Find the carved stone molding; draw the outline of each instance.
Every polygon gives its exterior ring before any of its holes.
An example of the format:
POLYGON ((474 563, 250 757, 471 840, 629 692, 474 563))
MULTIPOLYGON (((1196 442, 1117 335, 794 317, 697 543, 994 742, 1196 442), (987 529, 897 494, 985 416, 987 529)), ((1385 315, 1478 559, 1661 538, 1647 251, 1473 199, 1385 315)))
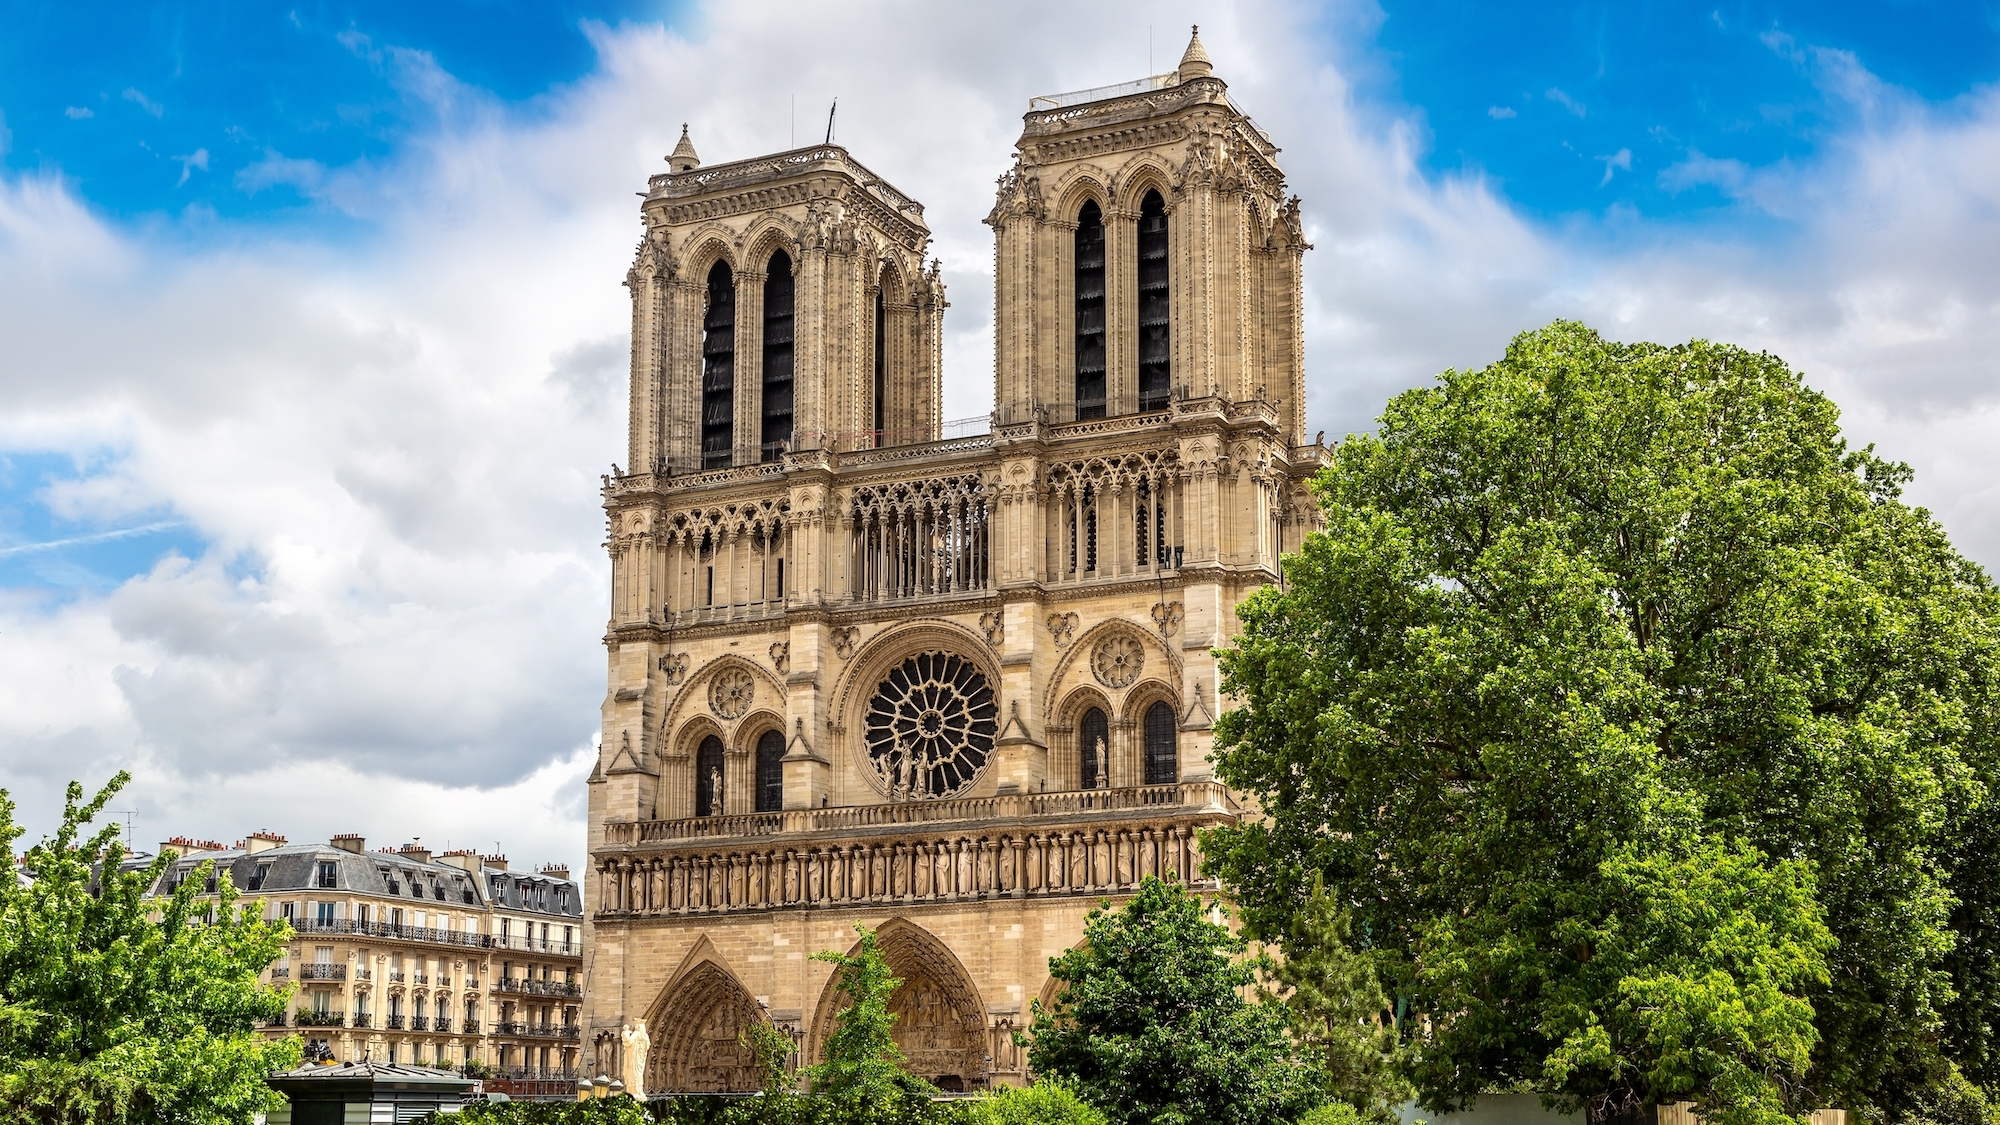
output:
POLYGON ((690 657, 685 653, 661 655, 658 659, 657 666, 664 676, 667 685, 672 686, 680 684, 686 677, 690 664, 690 657))
POLYGON ((1066 646, 1073 640, 1080 618, 1075 612, 1051 614, 1047 619, 1046 624, 1058 646, 1066 646))
POLYGON ((851 659, 857 648, 860 631, 859 627, 836 627, 831 632, 831 640, 837 656, 844 661, 851 659))
POLYGON ((774 642, 769 649, 769 654, 776 671, 781 674, 787 673, 789 669, 789 641, 774 642))
POLYGON ((1004 613, 995 611, 980 614, 979 624, 988 644, 998 650, 1004 642, 1004 613))

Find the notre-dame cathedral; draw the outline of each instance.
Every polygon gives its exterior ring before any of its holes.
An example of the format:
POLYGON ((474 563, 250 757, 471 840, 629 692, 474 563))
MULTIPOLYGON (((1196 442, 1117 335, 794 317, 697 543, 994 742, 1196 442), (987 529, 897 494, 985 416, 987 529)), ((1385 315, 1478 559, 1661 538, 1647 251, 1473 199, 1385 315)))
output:
POLYGON ((645 235, 626 281, 633 302, 628 469, 604 482, 612 579, 601 756, 590 778, 586 1059, 619 1074, 620 1028, 643 1018, 651 1032, 647 1085, 654 1090, 753 1090, 758 1080, 737 1030, 769 1020, 815 1062, 840 1005, 817 950, 850 948, 857 920, 874 928, 898 978, 896 1036, 913 1070, 951 1090, 1025 1081, 1025 1059, 1011 1037, 1049 990, 1048 959, 1080 940, 1085 912, 1152 874, 1204 887, 1197 832, 1243 813, 1209 771, 1218 647, 1233 635, 1236 607, 1320 519, 1305 484, 1325 450, 1304 436, 1300 218, 1268 138, 1232 101, 1197 37, 1175 71, 1105 88, 1034 98, 988 221, 995 239, 995 407, 989 419, 953 424, 941 418, 943 288, 920 204, 830 143, 719 165, 702 165, 686 133, 640 204, 645 235))

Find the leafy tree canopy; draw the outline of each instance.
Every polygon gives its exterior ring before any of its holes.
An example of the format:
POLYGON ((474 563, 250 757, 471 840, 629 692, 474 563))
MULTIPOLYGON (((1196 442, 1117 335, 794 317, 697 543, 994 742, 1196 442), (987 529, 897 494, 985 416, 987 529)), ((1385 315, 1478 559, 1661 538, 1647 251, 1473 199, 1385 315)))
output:
POLYGON ((1211 834, 1209 860, 1238 896, 1252 934, 1284 941, 1319 878, 1352 908, 1356 933, 1403 1011, 1422 1015, 1408 1068, 1427 1107, 1444 1108, 1496 1088, 1525 1087, 1600 1115, 1635 1101, 1696 1099, 1713 1121, 1753 1121, 1823 1103, 1895 1118, 1957 1101, 1936 1094, 1995 1078, 1994 803, 2000 598, 1926 513, 1899 500, 1909 470, 1843 442, 1834 405, 1775 357, 1711 343, 1620 345, 1562 321, 1516 338, 1501 361, 1392 399, 1375 435, 1349 438, 1314 485, 1328 522, 1287 565, 1288 582, 1244 603, 1242 638, 1224 658, 1224 686, 1241 704, 1218 725, 1218 774, 1259 800, 1267 819, 1211 834))
POLYGON ((208 877, 208 864, 167 899, 144 898, 176 857, 168 851, 140 871, 120 872, 125 857, 114 823, 79 844, 79 836, 130 777, 123 772, 86 804, 79 784, 71 783, 59 832, 26 852, 16 879, 14 803, 0 790, 0 845, 10 868, 0 889, 0 1117, 14 1121, 88 1125, 162 1122, 247 1125, 256 1112, 283 1105, 283 1097, 264 1083, 268 1073, 298 1065, 298 1039, 266 1040, 253 1032, 254 1022, 280 1015, 289 996, 259 983, 259 975, 281 952, 291 935, 288 925, 261 921, 253 904, 241 907, 226 877, 211 921, 195 899, 208 877))
POLYGON ((1273 1000, 1244 998, 1256 983, 1257 962, 1241 959, 1246 944, 1209 915, 1220 912, 1176 884, 1146 876, 1133 899, 1117 910, 1094 908, 1085 922, 1085 942, 1051 960, 1051 975, 1065 986, 1049 1010, 1036 1003, 1029 1045, 1029 1065, 1038 1074, 1065 1079, 1119 1125, 1194 1125, 1222 1121, 1253 1125, 1290 1123, 1322 1100, 1319 1070, 1287 1037, 1287 1010, 1273 1000))

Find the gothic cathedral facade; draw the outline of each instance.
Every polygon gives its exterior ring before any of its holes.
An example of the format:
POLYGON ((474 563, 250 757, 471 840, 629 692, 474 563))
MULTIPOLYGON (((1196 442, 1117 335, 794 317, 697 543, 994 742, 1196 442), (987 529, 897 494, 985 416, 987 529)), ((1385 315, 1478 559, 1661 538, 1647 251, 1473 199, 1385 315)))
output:
POLYGON ((651 1034, 646 1083, 655 1090, 749 1090, 757 1077, 736 1032, 749 1021, 771 1021, 815 1061, 840 1005, 817 950, 850 948, 858 921, 874 927, 897 977, 897 1036, 913 1070, 951 1090, 1025 1081, 1025 1059, 1011 1038, 1049 988, 1048 959, 1079 941, 1088 909, 1126 894, 1148 873, 1204 887, 1197 833, 1242 814, 1207 766, 1218 699, 1213 649, 1230 641, 1238 601, 1279 576, 1278 559, 1319 522, 1306 482, 1326 453, 1304 434, 1300 219, 1267 136, 1235 107, 1196 38, 1176 71, 1108 88, 1034 99, 988 222, 995 238, 995 410, 971 425, 941 419, 943 288, 920 205, 832 144, 705 168, 686 136, 643 197, 644 238, 627 280, 632 300, 629 469, 605 480, 613 591, 601 757, 590 778, 585 1053, 600 1073, 620 1074, 621 1027, 645 1019, 651 1034))

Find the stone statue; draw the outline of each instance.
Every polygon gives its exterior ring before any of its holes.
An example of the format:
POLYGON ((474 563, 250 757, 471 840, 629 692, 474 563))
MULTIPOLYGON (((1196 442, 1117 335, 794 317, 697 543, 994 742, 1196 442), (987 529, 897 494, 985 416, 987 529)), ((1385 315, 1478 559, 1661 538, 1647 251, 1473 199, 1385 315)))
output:
POLYGON ((710 805, 711 815, 723 816, 724 808, 724 791, 722 770, 712 767, 710 773, 708 781, 711 799, 710 805))
POLYGON ((650 1043, 644 1020, 622 1027, 621 1036, 624 1044, 622 1076, 625 1088, 625 1093, 642 1102, 646 1099, 645 1086, 645 1073, 650 1043))

